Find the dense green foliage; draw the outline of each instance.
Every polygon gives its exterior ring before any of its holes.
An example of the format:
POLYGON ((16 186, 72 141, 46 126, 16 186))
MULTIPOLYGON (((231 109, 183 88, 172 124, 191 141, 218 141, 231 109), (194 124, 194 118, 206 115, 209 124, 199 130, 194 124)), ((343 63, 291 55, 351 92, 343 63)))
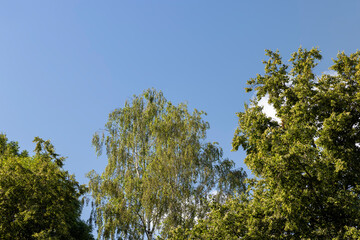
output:
POLYGON ((192 229, 178 229, 172 234, 172 239, 333 239, 360 239, 360 233, 360 112, 360 51, 350 55, 339 53, 331 69, 335 74, 323 74, 319 77, 314 74, 313 70, 321 56, 318 49, 307 50, 300 48, 290 59, 290 66, 283 62, 278 52, 266 51, 269 61, 265 61, 265 74, 250 80, 248 91, 256 90, 256 96, 242 113, 238 113, 239 123, 233 141, 233 147, 236 151, 240 146, 248 153, 244 161, 257 178, 249 181, 248 193, 222 204, 213 204, 211 212, 192 229), (265 96, 269 96, 269 102, 275 108, 279 122, 265 115, 257 102, 265 96))
POLYGON ((98 229, 98 237, 104 239, 144 239, 153 239, 156 231, 166 238, 170 229, 179 226, 183 228, 194 226, 196 218, 203 218, 208 209, 208 199, 210 192, 216 188, 215 198, 219 203, 235 191, 243 191, 245 174, 242 170, 233 170, 234 163, 229 160, 222 161, 222 149, 215 144, 204 142, 209 124, 202 119, 203 112, 195 110, 191 114, 185 104, 174 105, 163 97, 162 93, 149 89, 139 96, 134 96, 131 102, 126 102, 124 107, 117 109, 109 115, 109 120, 105 127, 105 131, 95 134, 92 142, 99 156, 105 144, 108 164, 101 177, 93 171, 89 174, 90 180, 89 186, 94 200, 94 219, 98 229))
MULTIPOLYGON (((330 69, 334 72, 317 76, 313 71, 321 57, 319 49, 308 50, 300 48, 289 60, 290 64, 284 63, 278 52, 266 51, 265 73, 249 80, 247 91, 256 91, 250 105, 245 105, 245 111, 238 114, 239 122, 232 143, 235 151, 242 147, 246 152, 245 162, 255 176, 244 184, 245 172, 241 169, 234 169, 234 162, 223 158, 222 150, 217 144, 205 141, 209 124, 203 120, 204 112, 196 110, 189 112, 186 104, 174 105, 163 97, 163 93, 148 89, 111 113, 104 130, 95 133, 92 142, 99 157, 105 148, 108 163, 104 172, 99 176, 94 170, 89 173, 89 190, 93 198, 93 209, 91 217, 98 228, 98 239, 152 239, 156 236, 163 239, 360 239, 360 51, 350 55, 339 53, 330 69), (258 102, 265 97, 275 109, 277 120, 267 116, 258 102)), ((4 134, 0 134, 0 239, 92 239, 90 226, 80 220, 81 204, 79 198, 87 190, 62 168, 64 159, 57 154, 50 142, 35 137, 36 147, 34 156, 29 156, 26 151, 20 153, 17 142, 9 142, 4 134)))
POLYGON ((35 138, 36 146, 36 156, 30 157, 26 151, 19 153, 19 148, 17 142, 8 142, 6 136, 2 134, 0 136, 0 239, 65 239, 63 240, 93 239, 90 227, 80 219, 81 205, 79 198, 85 191, 85 187, 79 185, 72 175, 62 169, 63 162, 64 158, 60 157, 55 153, 54 148, 49 141, 44 141, 39 138, 35 138))

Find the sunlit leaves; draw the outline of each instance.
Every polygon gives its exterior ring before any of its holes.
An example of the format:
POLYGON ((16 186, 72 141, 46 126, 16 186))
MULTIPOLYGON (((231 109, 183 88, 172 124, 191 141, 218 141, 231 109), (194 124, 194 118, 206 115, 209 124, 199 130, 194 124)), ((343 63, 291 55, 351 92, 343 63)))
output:
POLYGON ((203 120, 204 112, 196 110, 190 112, 186 104, 175 105, 165 99, 162 93, 149 88, 140 96, 133 96, 132 100, 126 102, 124 107, 114 110, 110 115, 104 131, 96 133, 93 138, 93 144, 98 156, 105 147, 108 161, 105 171, 99 176, 93 171, 88 175, 90 179, 89 186, 95 200, 94 205, 94 217, 98 230, 99 238, 112 239, 119 237, 127 239, 141 239, 145 236, 149 239, 153 239, 155 230, 165 238, 171 228, 192 226, 197 218, 202 218, 208 209, 207 202, 207 197, 211 190, 218 186, 216 180, 221 178, 221 187, 218 192, 219 200, 225 195, 235 190, 242 190, 245 173, 241 170, 232 171, 233 163, 229 160, 221 165, 222 149, 215 143, 205 143, 206 134, 209 124, 203 120), (229 180, 234 182, 225 184, 229 180))
POLYGON ((321 58, 319 49, 306 50, 300 47, 297 52, 293 53, 289 65, 284 63, 278 51, 265 51, 269 59, 265 62, 265 74, 249 80, 250 90, 256 90, 255 97, 250 106, 245 106, 245 111, 238 114, 239 122, 233 141, 233 149, 237 151, 240 146, 248 153, 244 161, 258 178, 253 180, 248 189, 248 195, 232 200, 221 206, 213 207, 207 219, 200 223, 191 230, 183 231, 186 236, 204 239, 219 235, 226 239, 236 236, 232 231, 239 231, 241 239, 359 239, 360 203, 360 167, 359 163, 360 145, 360 51, 350 55, 340 53, 331 68, 336 73, 329 75, 316 76, 313 69, 321 58), (265 96, 269 96, 269 102, 275 108, 279 123, 265 115, 257 103, 265 96), (236 218, 228 223, 229 215, 237 212, 236 218))
POLYGON ((78 198, 85 192, 85 187, 78 184, 73 177, 61 168, 64 159, 57 155, 53 146, 49 141, 45 141, 37 137, 33 140, 37 142, 35 157, 29 157, 26 152, 19 153, 19 148, 16 142, 7 143, 6 135, 0 135, 0 239, 92 239, 91 232, 91 228, 80 219, 81 208, 81 204, 78 198))

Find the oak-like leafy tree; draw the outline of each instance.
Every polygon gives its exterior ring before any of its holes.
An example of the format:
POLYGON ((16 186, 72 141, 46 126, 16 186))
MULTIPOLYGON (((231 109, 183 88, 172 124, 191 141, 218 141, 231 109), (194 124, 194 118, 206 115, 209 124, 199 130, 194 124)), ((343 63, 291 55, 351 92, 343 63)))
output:
POLYGON ((82 204, 78 198, 85 192, 85 187, 79 185, 72 175, 62 169, 63 162, 64 158, 55 153, 53 145, 49 141, 45 141, 39 138, 35 138, 36 145, 35 156, 30 157, 26 151, 20 153, 17 142, 9 142, 4 134, 0 134, 0 239, 55 239, 64 240, 93 239, 91 232, 91 227, 80 219, 81 209, 82 204))
POLYGON ((242 190, 244 186, 243 181, 245 174, 242 170, 232 170, 233 162, 229 160, 221 161, 222 149, 215 144, 205 142, 206 134, 209 124, 202 119, 204 112, 195 110, 191 113, 187 110, 187 105, 182 103, 177 106, 166 100, 161 92, 150 89, 145 91, 142 95, 136 96, 122 108, 117 109, 109 115, 109 120, 104 130, 96 133, 93 138, 93 144, 99 156, 105 146, 108 162, 107 167, 101 176, 93 171, 89 173, 89 187, 94 199, 93 217, 98 229, 98 237, 104 239, 151 239, 160 234, 165 237, 170 229, 178 226, 189 227, 193 225, 196 219, 203 217, 208 208, 207 202, 210 191, 217 187, 218 191, 216 196, 219 201, 234 190, 242 190), (230 184, 226 184, 229 180, 237 178, 230 184), (223 182, 219 185, 215 182, 219 179, 223 182))
POLYGON ((195 238, 204 239, 220 236, 225 239, 360 239, 360 84, 360 51, 350 55, 339 53, 331 69, 333 74, 314 75, 313 69, 321 58, 320 51, 316 49, 307 50, 300 48, 297 52, 293 53, 289 65, 283 62, 278 52, 266 51, 269 60, 265 62, 265 74, 248 81, 249 86, 248 91, 256 90, 256 96, 249 106, 245 105, 245 112, 238 113, 239 123, 233 141, 233 147, 236 151, 240 146, 248 153, 244 161, 257 178, 250 181, 248 193, 240 198, 230 200, 225 205, 214 204, 209 215, 192 229, 186 231, 179 229, 173 234, 173 239, 195 238), (259 100, 265 96, 269 96, 269 103, 275 108, 279 122, 266 116, 258 104, 259 100))

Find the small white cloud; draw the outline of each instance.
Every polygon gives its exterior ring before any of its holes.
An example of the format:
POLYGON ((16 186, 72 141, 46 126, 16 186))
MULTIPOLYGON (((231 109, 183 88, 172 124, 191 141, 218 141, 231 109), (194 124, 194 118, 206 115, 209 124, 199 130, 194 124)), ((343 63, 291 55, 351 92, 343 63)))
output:
POLYGON ((218 190, 214 189, 212 189, 209 193, 209 195, 215 195, 219 193, 218 190))
POLYGON ((282 121, 276 116, 276 111, 274 107, 270 104, 268 103, 269 97, 267 94, 265 97, 261 98, 259 102, 258 101, 259 106, 262 106, 263 108, 263 113, 265 113, 268 117, 272 117, 271 118, 279 123, 282 121))
POLYGON ((328 71, 325 71, 322 73, 328 75, 333 76, 338 76, 338 73, 336 71, 332 70, 326 70, 328 71))

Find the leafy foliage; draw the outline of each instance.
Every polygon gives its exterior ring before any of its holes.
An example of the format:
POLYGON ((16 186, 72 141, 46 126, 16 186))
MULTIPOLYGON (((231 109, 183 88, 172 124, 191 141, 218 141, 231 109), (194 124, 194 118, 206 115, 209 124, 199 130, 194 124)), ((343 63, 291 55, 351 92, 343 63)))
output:
POLYGON ((322 74, 320 78, 314 74, 313 69, 321 58, 320 51, 316 49, 307 50, 300 48, 290 59, 291 67, 283 62, 278 52, 266 51, 269 60, 265 62, 265 74, 248 81, 249 87, 247 91, 256 90, 256 97, 249 106, 245 105, 245 112, 238 113, 239 123, 233 141, 233 149, 237 150, 241 145, 247 154, 245 162, 257 178, 249 181, 248 193, 240 198, 231 200, 223 205, 214 205, 210 214, 191 230, 178 229, 172 234, 173 239, 195 238, 202 239, 210 239, 214 236, 220 236, 224 239, 357 239, 360 235, 360 163, 360 51, 350 55, 339 53, 331 68, 336 74, 322 74), (257 102, 265 96, 269 96, 269 102, 275 108, 279 122, 265 115, 257 102))
POLYGON ((232 170, 233 162, 229 160, 222 162, 222 150, 216 144, 204 142, 209 124, 202 119, 203 112, 196 110, 190 113, 185 104, 174 105, 163 97, 162 93, 149 89, 139 96, 134 96, 131 103, 126 102, 124 107, 116 110, 109 115, 109 119, 104 132, 96 133, 93 138, 93 145, 100 156, 104 145, 108 159, 108 164, 101 177, 93 171, 89 173, 89 186, 95 200, 94 205, 94 219, 98 229, 98 237, 105 239, 141 239, 145 236, 149 239, 153 239, 155 231, 160 232, 164 238, 170 229, 178 226, 189 227, 195 223, 195 219, 203 217, 208 209, 208 194, 215 188, 217 178, 222 180, 217 196, 219 200, 234 190, 240 190, 244 188, 242 181, 246 174, 241 170, 232 170), (231 184, 224 184, 230 179, 238 179, 231 184))
POLYGON ((0 239, 93 239, 90 226, 80 220, 81 204, 78 198, 85 192, 85 187, 79 185, 75 178, 61 168, 64 158, 60 157, 56 154, 53 146, 49 141, 45 141, 37 137, 34 141, 36 143, 36 156, 30 157, 26 151, 19 153, 19 145, 15 142, 7 142, 6 136, 2 134, 0 136, 0 239))

